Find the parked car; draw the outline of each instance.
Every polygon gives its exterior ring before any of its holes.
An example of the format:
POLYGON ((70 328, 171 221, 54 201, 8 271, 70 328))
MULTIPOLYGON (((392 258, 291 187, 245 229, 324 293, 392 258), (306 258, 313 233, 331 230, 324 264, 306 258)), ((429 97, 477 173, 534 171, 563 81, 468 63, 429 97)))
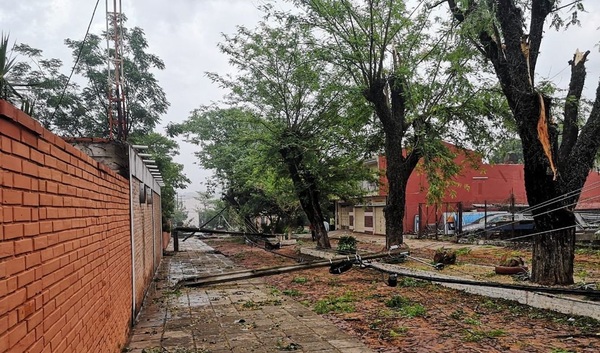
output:
POLYGON ((466 236, 473 235, 487 237, 498 237, 503 238, 514 235, 517 236, 533 233, 535 226, 533 218, 531 215, 520 213, 513 213, 505 213, 488 215, 482 218, 477 221, 463 227, 461 236, 466 236))

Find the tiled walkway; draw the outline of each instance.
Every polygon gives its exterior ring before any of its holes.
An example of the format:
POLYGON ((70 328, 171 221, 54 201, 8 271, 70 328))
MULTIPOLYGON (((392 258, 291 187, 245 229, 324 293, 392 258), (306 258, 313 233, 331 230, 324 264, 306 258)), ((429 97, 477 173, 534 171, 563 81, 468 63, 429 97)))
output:
POLYGON ((184 288, 174 291, 172 286, 184 277, 216 274, 238 270, 233 263, 196 238, 190 238, 184 242, 180 242, 180 251, 172 256, 165 256, 159 270, 157 288, 147 298, 134 328, 126 352, 137 353, 163 353, 278 352, 286 351, 305 352, 335 352, 354 353, 373 352, 357 339, 350 336, 299 303, 272 290, 260 278, 198 288, 184 288))

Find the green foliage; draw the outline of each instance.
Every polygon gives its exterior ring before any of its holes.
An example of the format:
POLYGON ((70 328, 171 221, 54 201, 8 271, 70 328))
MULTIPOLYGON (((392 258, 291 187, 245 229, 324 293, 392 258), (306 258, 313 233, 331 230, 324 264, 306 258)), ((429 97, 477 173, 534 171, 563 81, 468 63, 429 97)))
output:
POLYGON ((299 290, 293 289, 287 289, 282 292, 285 295, 292 297, 294 297, 302 295, 302 294, 299 290))
POLYGON ((465 247, 461 248, 454 250, 454 253, 458 256, 462 256, 470 254, 471 250, 472 249, 468 247, 465 247))
POLYGON ((210 79, 230 91, 222 105, 198 108, 186 122, 169 126, 171 135, 184 135, 188 141, 199 145, 201 149, 197 154, 201 164, 208 169, 214 169, 226 193, 226 200, 247 217, 264 216, 277 216, 273 225, 280 221, 285 224, 280 228, 296 228, 301 211, 311 215, 308 219, 323 218, 322 209, 327 209, 328 197, 350 198, 361 194, 360 181, 375 178, 363 167, 360 146, 364 144, 366 136, 362 128, 370 117, 367 110, 343 79, 341 72, 322 59, 324 54, 308 27, 281 17, 259 23, 256 29, 240 27, 234 35, 226 35, 219 47, 238 71, 235 77, 209 73, 210 79))
POLYGON ((305 277, 295 277, 292 279, 292 283, 300 284, 304 284, 308 282, 308 279, 305 277))
POLYGON ((317 301, 314 306, 314 311, 319 314, 326 314, 330 312, 340 312, 347 313, 354 312, 355 310, 353 302, 356 300, 352 293, 347 293, 343 295, 338 297, 330 297, 317 301))
MULTIPOLYGON (((183 189, 191 182, 183 173, 183 165, 173 161, 174 157, 179 154, 179 146, 174 140, 153 131, 152 133, 142 134, 135 133, 129 136, 130 143, 138 145, 144 145, 150 147, 144 152, 152 155, 151 159, 155 160, 164 182, 165 186, 161 188, 161 208, 164 220, 172 220, 177 208, 181 209, 176 202, 176 189, 183 189)), ((176 225, 178 221, 183 220, 179 217, 171 223, 176 225)))
POLYGON ((343 236, 339 238, 339 239, 336 251, 341 254, 355 254, 357 249, 357 241, 355 237, 351 236, 343 236))
POLYGON ((403 316, 410 317, 420 317, 426 315, 426 309, 421 305, 417 303, 413 303, 410 299, 403 297, 399 295, 396 295, 391 298, 385 302, 385 306, 395 309, 400 312, 403 316))
MULTIPOLYGON (((75 75, 67 86, 68 76, 61 72, 63 63, 57 59, 43 59, 42 51, 23 44, 16 45, 13 50, 24 59, 14 65, 14 74, 22 84, 21 94, 35 104, 35 117, 47 128, 60 135, 79 137, 108 137, 107 96, 108 82, 107 59, 114 56, 114 50, 107 51, 105 40, 106 32, 101 35, 90 33, 84 42, 66 38, 65 43, 73 52, 73 59, 80 58, 74 71, 75 75), (80 86, 79 82, 84 82, 84 86, 80 86), (36 63, 35 67, 29 63, 36 63)), ((124 84, 127 98, 126 113, 128 120, 128 133, 144 135, 153 131, 162 114, 166 113, 169 103, 154 74, 154 70, 164 70, 164 63, 157 56, 147 52, 148 45, 142 28, 135 27, 131 29, 123 28, 123 56, 124 84)))
POLYGON ((15 92, 12 81, 11 76, 15 62, 15 58, 10 56, 9 47, 9 35, 2 34, 0 40, 0 98, 7 100, 14 96, 15 92))
POLYGON ((406 2, 377 0, 365 3, 346 0, 298 0, 294 2, 306 11, 306 22, 312 24, 324 33, 323 46, 331 55, 330 60, 349 74, 379 119, 386 139, 395 143, 402 143, 407 155, 412 153, 424 158, 422 169, 426 172, 430 186, 428 190, 430 202, 441 199, 448 188, 454 185, 449 179, 460 171, 460 166, 454 163, 455 152, 451 151, 442 141, 450 141, 459 146, 477 147, 489 144, 493 140, 491 127, 497 118, 510 116, 506 102, 499 89, 489 84, 489 66, 476 58, 476 54, 469 41, 456 35, 456 29, 453 24, 432 16, 427 6, 412 8, 406 2), (399 96, 398 100, 390 99, 395 93, 399 96), (378 90, 382 91, 382 96, 377 98, 378 90))
POLYGON ((428 282, 408 277, 402 277, 398 282, 398 286, 403 287, 422 287, 427 286, 430 284, 428 282))

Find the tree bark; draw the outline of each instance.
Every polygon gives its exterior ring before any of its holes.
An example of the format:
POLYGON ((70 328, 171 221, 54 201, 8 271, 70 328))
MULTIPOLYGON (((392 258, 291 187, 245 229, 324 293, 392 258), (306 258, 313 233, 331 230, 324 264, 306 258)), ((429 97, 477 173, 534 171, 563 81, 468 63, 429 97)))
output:
MULTIPOLYGON (((573 272, 575 233, 575 219, 573 211, 600 145, 600 85, 596 94, 596 100, 591 114, 580 133, 578 128, 579 112, 578 107, 585 78, 585 62, 588 52, 578 59, 577 54, 571 62, 572 73, 566 105, 562 143, 559 148, 558 130, 551 117, 551 99, 537 92, 534 83, 535 71, 546 18, 551 12, 555 2, 548 0, 532 0, 529 17, 524 14, 522 9, 515 0, 497 0, 494 9, 498 27, 493 22, 481 31, 479 37, 482 52, 492 63, 499 81, 513 114, 523 148, 525 185, 529 204, 532 208, 538 233, 533 240, 532 277, 533 282, 549 285, 573 283, 573 272), (526 16, 531 18, 528 34, 523 30, 526 16)), ((463 22, 476 6, 478 2, 470 2, 470 9, 459 9, 455 0, 446 0, 456 21, 463 22)))
POLYGON ((317 247, 328 249, 332 248, 330 242, 328 235, 328 229, 325 229, 324 223, 325 219, 320 204, 320 192, 315 177, 309 171, 301 169, 302 163, 302 152, 292 146, 286 146, 280 149, 280 153, 287 166, 297 195, 300 201, 300 204, 310 223, 315 229, 317 241, 317 247))
POLYGON ((389 250, 391 246, 403 244, 403 222, 405 213, 406 195, 406 189, 409 177, 420 159, 419 147, 415 145, 408 155, 403 147, 403 140, 407 127, 405 123, 405 110, 404 83, 399 77, 392 76, 375 80, 370 83, 369 87, 364 93, 365 98, 373 104, 376 115, 383 125, 385 136, 385 152, 387 167, 386 171, 388 194, 386 205, 384 210, 386 223, 386 246, 389 250), (389 87, 390 95, 389 100, 385 93, 385 87, 389 87))

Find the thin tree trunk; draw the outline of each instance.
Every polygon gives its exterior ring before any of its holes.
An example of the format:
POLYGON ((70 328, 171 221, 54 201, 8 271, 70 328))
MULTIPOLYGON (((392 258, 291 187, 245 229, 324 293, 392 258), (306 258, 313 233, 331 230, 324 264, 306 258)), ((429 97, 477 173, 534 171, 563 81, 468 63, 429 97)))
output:
POLYGON ((301 206, 309 221, 313 226, 316 232, 317 246, 328 250, 331 246, 328 236, 328 230, 325 230, 323 213, 320 204, 319 190, 314 177, 310 172, 304 170, 301 173, 299 167, 302 166, 302 152, 290 147, 284 147, 279 150, 287 166, 298 198, 301 206))

